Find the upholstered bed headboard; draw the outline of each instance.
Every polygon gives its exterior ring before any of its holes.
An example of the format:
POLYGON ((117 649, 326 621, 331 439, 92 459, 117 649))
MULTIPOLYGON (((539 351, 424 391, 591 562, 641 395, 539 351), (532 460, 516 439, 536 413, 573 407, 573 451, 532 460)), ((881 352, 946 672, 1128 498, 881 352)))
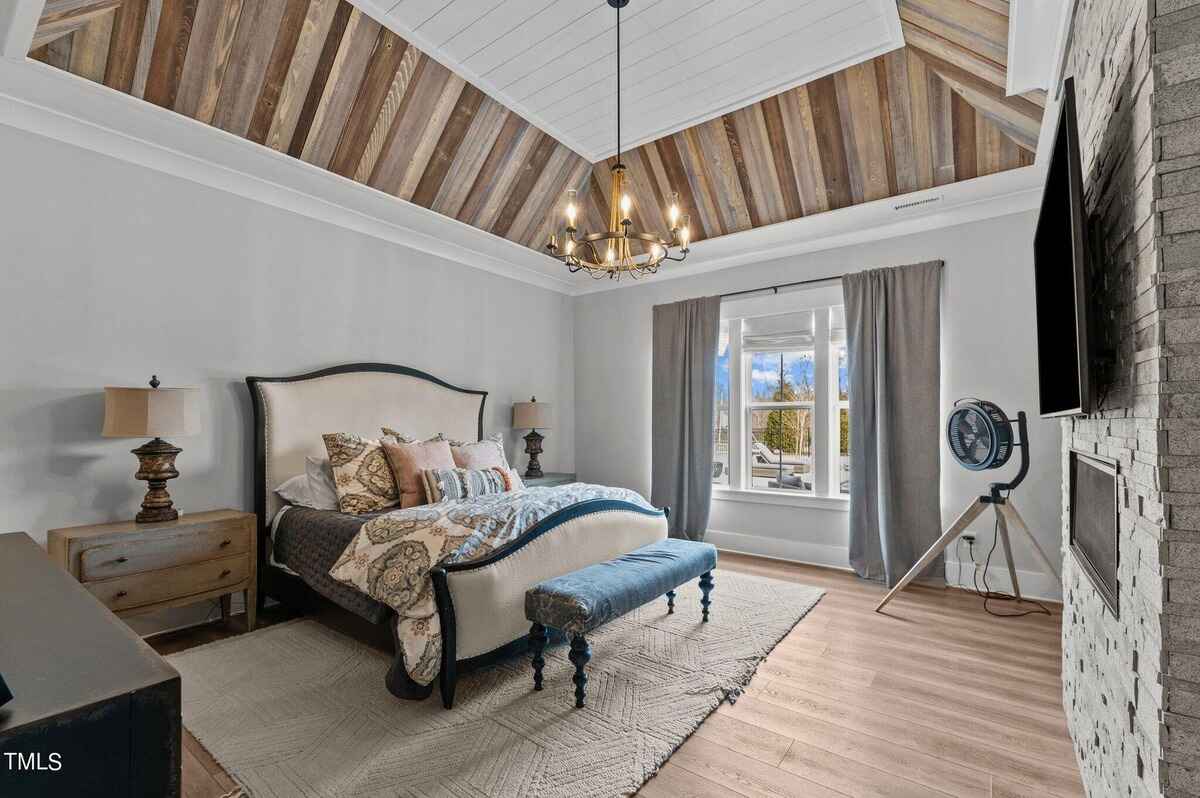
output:
POLYGON ((286 480, 304 472, 306 456, 326 457, 322 434, 334 432, 346 432, 377 439, 384 425, 421 438, 441 432, 454 439, 481 440, 486 391, 459 388, 421 371, 403 366, 375 363, 357 363, 333 367, 301 375, 284 377, 250 377, 246 379, 253 402, 255 507, 261 527, 266 527, 283 504, 273 491, 286 480))

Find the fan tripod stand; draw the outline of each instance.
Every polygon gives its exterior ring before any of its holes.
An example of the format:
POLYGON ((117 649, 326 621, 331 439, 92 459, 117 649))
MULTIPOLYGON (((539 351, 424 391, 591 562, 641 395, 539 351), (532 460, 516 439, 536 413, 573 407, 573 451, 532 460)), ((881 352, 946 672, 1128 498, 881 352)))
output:
POLYGON ((1017 575, 1012 556, 1009 534, 1009 524, 1024 533, 1036 555, 1048 572, 1056 577, 1060 577, 1058 570, 1047 556, 1032 534, 1009 497, 1003 495, 1016 487, 1027 475, 1029 464, 1026 431, 1026 417, 1023 411, 1017 414, 1021 442, 1012 444, 1021 448, 1021 461, 1019 470, 1014 479, 1007 483, 992 483, 989 487, 989 493, 972 501, 958 518, 889 592, 876 607, 874 611, 879 612, 967 529, 990 505, 996 514, 997 532, 1002 545, 1015 598, 1022 601, 1017 575))

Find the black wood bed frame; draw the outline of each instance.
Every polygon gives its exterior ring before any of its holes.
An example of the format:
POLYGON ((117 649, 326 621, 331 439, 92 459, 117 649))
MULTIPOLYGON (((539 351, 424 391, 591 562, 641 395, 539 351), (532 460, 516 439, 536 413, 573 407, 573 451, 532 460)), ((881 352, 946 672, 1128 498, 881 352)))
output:
MULTIPOLYGON (((388 363, 364 362, 339 365, 302 374, 282 377, 246 377, 253 408, 254 474, 253 480, 254 506, 258 519, 258 601, 260 609, 268 596, 289 607, 303 611, 336 603, 317 592, 301 579, 270 563, 269 555, 271 518, 267 518, 266 451, 265 415, 258 384, 300 382, 332 375, 369 372, 398 374, 418 378, 461 393, 481 396, 477 425, 477 439, 483 438, 483 416, 488 392, 456 386, 418 369, 388 363)), ((395 615, 391 612, 384 623, 390 625, 395 655, 386 678, 387 689, 399 698, 417 700, 426 698, 432 693, 433 685, 420 685, 410 678, 404 665, 395 631, 395 615)), ((442 671, 446 672, 448 659, 451 674, 478 666, 473 660, 460 662, 455 669, 451 632, 450 645, 443 639, 442 671)), ((452 704, 454 683, 446 684, 443 678, 443 703, 448 709, 452 704), (447 686, 450 698, 446 699, 447 686)), ((438 595, 440 617, 443 597, 438 595)))
MULTIPOLYGON (((301 579, 270 563, 269 551, 271 519, 266 517, 267 497, 264 407, 258 387, 260 383, 300 382, 330 375, 366 372, 385 372, 421 378, 448 389, 481 396, 477 430, 478 439, 483 439, 483 414, 488 392, 457 387, 422 371, 403 366, 380 363, 352 363, 288 377, 247 377, 246 382, 252 399, 254 434, 254 506, 259 519, 258 552, 258 599, 260 608, 268 595, 286 606, 304 611, 336 603, 316 591, 301 579)), ((649 515, 669 514, 669 508, 651 511, 620 500, 594 499, 570 506, 553 513, 483 559, 439 566, 431 572, 442 635, 441 667, 438 681, 444 708, 452 708, 458 676, 526 652, 528 645, 527 634, 484 654, 460 660, 456 655, 456 631, 455 612, 448 585, 448 573, 485 568, 515 552, 555 527, 582 515, 614 509, 631 510, 649 515)), ((388 690, 399 699, 420 700, 430 696, 434 685, 421 685, 409 678, 396 636, 395 612, 390 612, 384 623, 389 624, 394 648, 394 659, 385 679, 388 690)), ((550 638, 552 643, 564 642, 565 638, 555 631, 550 638)))

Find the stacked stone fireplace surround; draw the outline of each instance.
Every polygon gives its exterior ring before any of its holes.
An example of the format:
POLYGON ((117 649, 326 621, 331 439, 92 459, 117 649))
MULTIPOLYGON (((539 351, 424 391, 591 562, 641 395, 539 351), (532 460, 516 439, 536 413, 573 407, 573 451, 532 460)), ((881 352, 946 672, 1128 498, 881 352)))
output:
POLYGON ((1116 357, 1102 388, 1104 405, 1091 416, 1063 422, 1063 475, 1071 448, 1118 460, 1119 556, 1119 618, 1109 610, 1065 545, 1070 498, 1064 476, 1064 570, 1063 671, 1064 705, 1087 793, 1092 798, 1127 796, 1200 796, 1200 0, 1077 0, 1065 73, 1075 77, 1087 209, 1098 221, 1100 330, 1116 357))

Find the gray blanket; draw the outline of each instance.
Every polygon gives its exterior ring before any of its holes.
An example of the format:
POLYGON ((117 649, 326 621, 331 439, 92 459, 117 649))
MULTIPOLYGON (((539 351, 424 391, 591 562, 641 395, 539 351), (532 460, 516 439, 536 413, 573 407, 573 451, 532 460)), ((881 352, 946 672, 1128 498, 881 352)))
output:
POLYGON ((309 586, 338 605, 373 623, 383 623, 391 613, 389 608, 360 591, 331 577, 329 571, 363 525, 378 514, 354 516, 331 510, 319 510, 301 507, 290 507, 279 520, 273 538, 273 554, 276 561, 300 575, 309 586))

